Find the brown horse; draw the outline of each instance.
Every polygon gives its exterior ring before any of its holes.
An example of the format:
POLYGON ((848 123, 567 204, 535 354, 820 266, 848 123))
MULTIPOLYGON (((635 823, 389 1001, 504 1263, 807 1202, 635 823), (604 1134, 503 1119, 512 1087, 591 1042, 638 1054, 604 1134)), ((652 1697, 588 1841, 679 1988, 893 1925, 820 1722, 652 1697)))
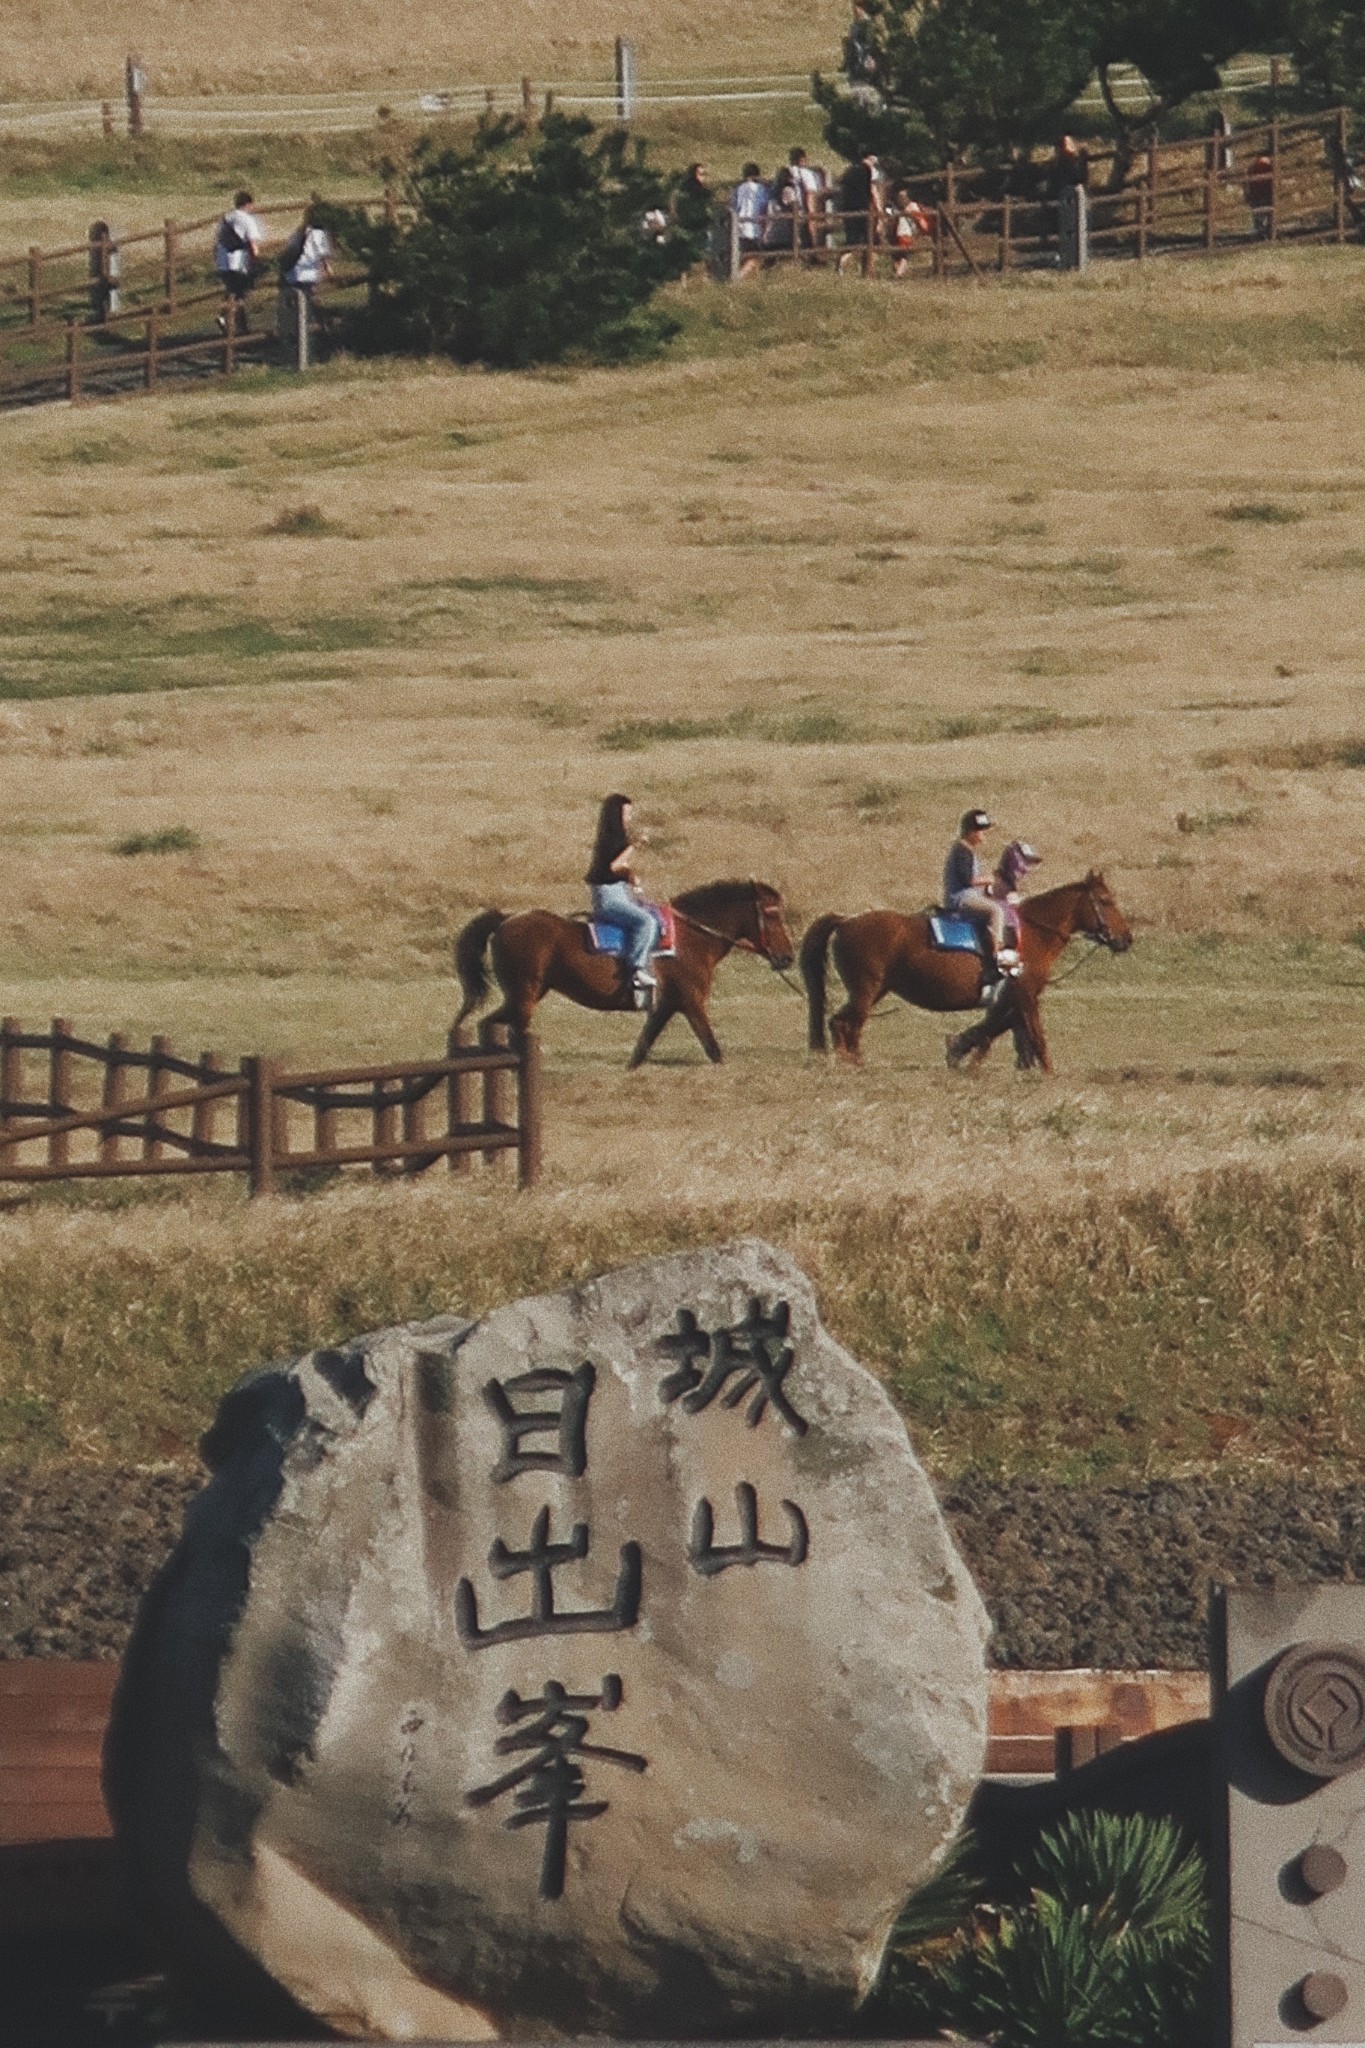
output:
MULTIPOLYGON (((918 1007, 942 1013, 977 1008, 982 999, 983 963, 978 953, 941 951, 932 944, 927 915, 873 910, 853 917, 823 916, 810 926, 802 943, 800 964, 808 995, 810 1048, 826 1051, 826 953, 832 937, 834 963, 848 992, 848 1002, 828 1020, 834 1048, 850 1061, 860 1061, 862 1031, 876 1002, 891 993, 918 1007)), ((1118 954, 1131 947, 1133 934, 1103 876, 1093 869, 1083 881, 1056 888, 1025 901, 1020 907, 1021 973, 1001 984, 980 1021, 948 1040, 948 1062, 954 1067, 969 1057, 978 1066, 994 1041, 1008 1030, 1013 1032, 1018 1065, 1053 1071, 1039 1012, 1039 1000, 1072 936, 1085 935, 1118 954)))
MULTIPOLYGON (((478 1009, 490 993, 485 955, 492 942, 492 969, 505 1000, 485 1024, 505 1023, 524 1033, 539 1002, 548 993, 557 993, 582 1006, 603 1011, 631 1010, 634 997, 620 957, 590 951, 586 921, 537 909, 510 916, 491 909, 477 915, 457 936, 454 965, 465 995, 459 1023, 478 1009)), ((640 1066, 667 1024, 681 1011, 711 1061, 724 1057, 710 1024, 707 1007, 716 967, 734 949, 755 952, 780 971, 792 965, 794 946, 785 923, 781 893, 762 881, 723 881, 688 890, 672 900, 676 923, 676 953, 653 960, 659 987, 628 1065, 640 1066)))

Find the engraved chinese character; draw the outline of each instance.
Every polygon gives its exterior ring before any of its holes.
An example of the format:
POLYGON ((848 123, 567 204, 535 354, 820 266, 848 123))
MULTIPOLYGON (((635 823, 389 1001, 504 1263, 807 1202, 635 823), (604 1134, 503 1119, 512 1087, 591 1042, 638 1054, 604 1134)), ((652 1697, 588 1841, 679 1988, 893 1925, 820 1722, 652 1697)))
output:
POLYGON ((571 1372, 549 1368, 537 1369, 502 1382, 494 1378, 483 1387, 483 1398, 501 1424, 504 1435, 503 1452, 491 1474, 498 1484, 528 1472, 549 1471, 578 1479, 586 1470, 586 1427, 588 1406, 595 1384, 595 1370, 589 1362, 571 1372), (526 1441, 539 1437, 552 1439, 553 1448, 525 1449, 526 1441), (532 1400, 530 1407, 515 1406, 513 1397, 532 1400), (554 1396, 553 1400, 537 1403, 538 1396, 554 1396))
POLYGON ((685 1308, 677 1312, 678 1329, 657 1339, 657 1348, 679 1362, 661 1383, 660 1394, 666 1405, 680 1400, 684 1411, 694 1414, 708 1407, 719 1395, 725 1408, 734 1408, 752 1394, 745 1418, 750 1427, 757 1427, 770 1403, 795 1435, 804 1436, 809 1428, 786 1395, 784 1383, 794 1361, 794 1350, 785 1343, 790 1327, 790 1305, 782 1300, 768 1313, 755 1296, 742 1323, 708 1333, 699 1327, 695 1313, 685 1308), (704 1372, 698 1361, 707 1360, 704 1372))
POLYGON ((640 1544, 631 1541, 621 1546, 615 1590, 610 1607, 562 1611, 557 1609, 553 1573, 565 1564, 586 1559, 590 1550, 588 1524, 574 1523, 567 1542, 550 1541, 550 1508, 546 1505, 535 1518, 529 1547, 523 1551, 511 1551, 500 1538, 494 1541, 487 1560, 494 1579, 502 1581, 527 1573, 531 1578, 531 1614, 483 1629, 479 1623, 477 1597, 470 1581, 462 1577, 455 1590, 455 1618, 460 1640, 472 1650, 496 1643, 572 1633, 612 1633, 632 1629, 638 1617, 641 1593, 642 1565, 640 1544))
POLYGON ((635 1773, 645 1772, 648 1761, 641 1755, 588 1742, 589 1711, 615 1712, 622 1704, 623 1690, 619 1675, 607 1674, 598 1695, 572 1695, 557 1681, 547 1681, 542 1695, 527 1700, 509 1689, 495 1710, 499 1724, 512 1731, 495 1741, 495 1755, 508 1756, 526 1752, 526 1759, 495 1780, 466 1794, 466 1805, 479 1808, 512 1791, 514 1810, 503 1822, 509 1831, 542 1824, 546 1830, 539 1884, 540 1897, 552 1900, 563 1895, 569 1825, 597 1818, 608 1810, 609 1800, 584 1798, 586 1782, 580 1759, 589 1758, 635 1773))
POLYGON ((809 1548, 809 1529, 801 1508, 786 1498, 781 1503, 792 1532, 786 1544, 763 1541, 758 1534, 757 1492, 747 1481, 736 1485, 735 1498, 740 1530, 740 1542, 731 1545, 715 1544, 715 1517, 710 1501, 703 1498, 695 1506, 687 1555, 693 1570, 707 1578, 736 1566, 751 1566, 764 1561, 796 1567, 806 1562, 809 1548))

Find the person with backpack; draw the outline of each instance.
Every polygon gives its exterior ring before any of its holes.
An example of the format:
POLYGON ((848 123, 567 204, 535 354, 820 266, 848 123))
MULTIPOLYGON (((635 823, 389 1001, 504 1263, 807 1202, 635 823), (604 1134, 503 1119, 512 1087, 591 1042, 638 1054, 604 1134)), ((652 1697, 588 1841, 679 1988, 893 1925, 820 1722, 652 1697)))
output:
POLYGON ((279 294, 276 332, 283 343, 296 338, 300 318, 310 318, 317 287, 331 275, 332 241, 327 231, 316 222, 312 204, 305 211, 300 224, 286 242, 278 260, 279 294))
POLYGON ((260 221, 250 210, 254 202, 250 190, 242 189, 235 194, 233 206, 219 222, 214 245, 214 266, 230 302, 218 324, 226 330, 230 318, 237 332, 248 333, 246 301, 258 273, 261 249, 266 239, 265 231, 260 221))

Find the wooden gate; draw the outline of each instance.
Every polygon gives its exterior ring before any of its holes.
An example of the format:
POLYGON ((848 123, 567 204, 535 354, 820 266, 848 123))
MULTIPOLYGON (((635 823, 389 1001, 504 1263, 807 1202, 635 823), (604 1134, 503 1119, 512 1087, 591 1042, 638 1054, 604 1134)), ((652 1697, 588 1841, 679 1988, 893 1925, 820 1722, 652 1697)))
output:
POLYGON ((212 1051, 186 1060, 160 1035, 143 1052, 116 1031, 105 1044, 79 1039, 66 1019, 55 1019, 47 1032, 27 1032, 12 1016, 0 1022, 0 1181, 33 1183, 66 1179, 225 1172, 247 1174, 252 1195, 273 1192, 287 1173, 363 1164, 385 1174, 415 1174, 444 1159, 453 1171, 468 1170, 476 1153, 492 1164, 503 1151, 516 1151, 520 1186, 534 1184, 541 1166, 540 1046, 531 1033, 513 1048, 505 1027, 488 1027, 474 1046, 453 1028, 444 1058, 292 1073, 268 1056, 250 1056, 233 1068, 212 1051))

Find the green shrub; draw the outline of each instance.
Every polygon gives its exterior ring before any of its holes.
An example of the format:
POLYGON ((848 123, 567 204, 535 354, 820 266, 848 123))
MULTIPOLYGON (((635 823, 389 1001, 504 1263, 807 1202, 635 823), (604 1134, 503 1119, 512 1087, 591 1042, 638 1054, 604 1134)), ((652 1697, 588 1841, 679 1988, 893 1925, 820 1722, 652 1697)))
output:
POLYGON ((676 224, 654 235, 642 227, 647 213, 668 211, 668 183, 645 167, 644 147, 618 128, 598 135, 589 119, 549 110, 537 125, 507 116, 483 118, 467 145, 419 140, 402 184, 404 203, 394 218, 371 221, 359 212, 328 208, 328 220, 342 244, 362 260, 367 274, 368 306, 351 336, 357 345, 378 352, 432 354, 514 368, 567 360, 616 361, 655 352, 677 331, 677 322, 650 304, 659 286, 684 272, 696 255, 696 237, 676 224))
POLYGON ((1207 2030, 1209 1944, 1207 1878, 1204 1861, 1170 1820, 1077 1811, 1043 1834, 1018 1870, 1019 1897, 970 1906, 972 1842, 964 1840, 932 1883, 908 1903, 893 1935, 882 1998, 896 2024, 947 2026, 1000 2048, 1173 2048, 1207 2030))

